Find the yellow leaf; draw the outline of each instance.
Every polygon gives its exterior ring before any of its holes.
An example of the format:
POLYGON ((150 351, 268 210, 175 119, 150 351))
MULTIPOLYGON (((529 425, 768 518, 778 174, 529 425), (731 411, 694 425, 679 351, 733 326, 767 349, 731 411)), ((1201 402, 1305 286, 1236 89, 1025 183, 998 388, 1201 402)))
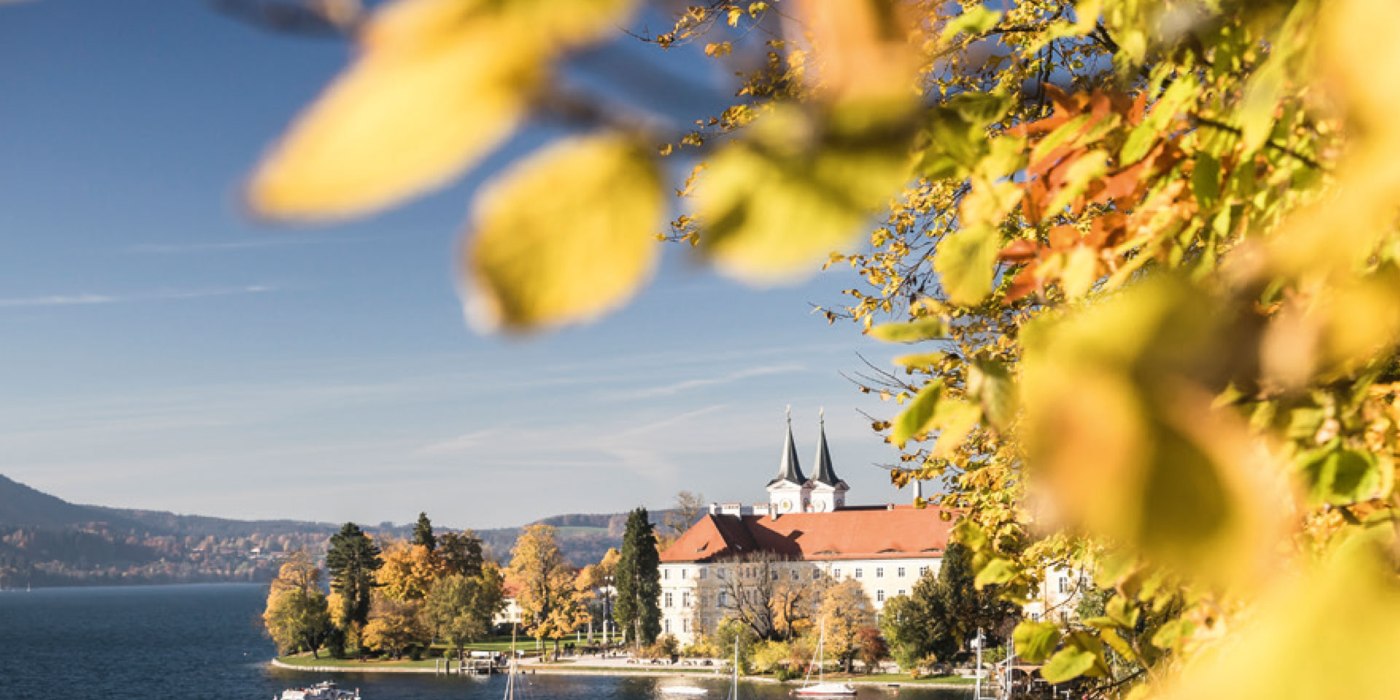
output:
POLYGON ((933 265, 952 303, 965 306, 975 306, 985 300, 992 290, 997 253, 1000 246, 1000 236, 997 230, 988 226, 978 226, 960 230, 945 237, 938 246, 933 265))
POLYGON ((612 135, 573 139, 553 145, 517 165, 497 182, 480 192, 472 220, 473 239, 468 250, 472 287, 468 300, 469 319, 480 328, 519 330, 589 320, 625 302, 652 274, 659 252, 651 234, 663 211, 660 174, 642 146, 612 135))
POLYGON ((980 406, 961 400, 941 401, 933 421, 939 430, 938 438, 930 454, 936 458, 949 458, 957 448, 961 446, 970 432, 974 429, 982 417, 980 406))
POLYGON ((542 86, 548 61, 568 46, 593 41, 625 18, 633 0, 529 0, 499 3, 482 0, 401 0, 378 11, 361 34, 360 55, 297 120, 259 166, 247 188, 247 203, 255 214, 278 219, 336 219, 366 214, 439 186, 479 160, 511 134, 525 116, 532 94, 542 86))
POLYGON ((933 380, 924 385, 909 405, 896 417, 891 433, 891 440, 901 449, 907 441, 927 431, 931 424, 939 404, 942 388, 941 381, 933 380))
POLYGON ((722 271, 752 283, 786 282, 816 273, 832 251, 845 248, 857 240, 868 217, 885 204, 910 175, 907 144, 899 141, 819 141, 814 132, 820 127, 794 108, 778 108, 751 123, 746 139, 724 145, 709 163, 695 190, 697 217, 704 228, 700 243, 722 271))
POLYGON ((1363 542, 1350 542, 1311 571, 1282 581, 1277 591, 1256 605, 1246 623, 1217 640, 1215 646, 1198 655, 1154 697, 1164 700, 1204 700, 1246 698, 1269 698, 1283 700, 1322 698, 1347 698, 1353 700, 1384 700, 1395 697, 1394 656, 1400 645, 1400 592, 1392 567, 1381 553, 1363 542))

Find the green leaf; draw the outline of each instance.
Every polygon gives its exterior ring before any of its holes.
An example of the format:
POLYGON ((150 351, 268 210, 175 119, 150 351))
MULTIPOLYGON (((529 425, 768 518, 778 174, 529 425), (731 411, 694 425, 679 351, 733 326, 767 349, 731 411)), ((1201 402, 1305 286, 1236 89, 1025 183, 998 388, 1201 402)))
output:
POLYGON ((1096 656, 1091 652, 1071 647, 1066 647, 1053 655, 1040 670, 1042 677, 1051 684, 1056 684, 1071 680, 1085 674, 1095 667, 1096 656))
POLYGON ((994 557, 988 561, 977 573, 974 583, 975 587, 979 590, 987 586, 1004 584, 1014 578, 1015 570, 1011 561, 1000 557, 994 557))
POLYGON ((979 4, 967 9, 963 13, 949 21, 941 35, 941 41, 946 42, 963 32, 976 35, 983 33, 995 26, 1001 19, 1002 13, 979 4))
POLYGON ((937 248, 934 267, 952 303, 964 306, 975 306, 985 300, 991 293, 1000 238, 997 230, 989 226, 979 226, 960 230, 944 238, 937 248))
POLYGON ((1220 164, 1217 159, 1202 150, 1196 154, 1191 183, 1193 192, 1202 209, 1209 209, 1214 207, 1219 200, 1220 188, 1220 164))
POLYGON ((1004 364, 990 360, 977 360, 969 371, 968 390, 979 398, 983 414, 992 426, 1002 431, 1010 424, 1016 409, 1016 396, 1015 387, 1009 372, 1004 364))
POLYGON ((1028 663, 1040 663, 1052 654, 1060 640, 1060 631, 1054 623, 1025 620, 1017 625, 1013 633, 1013 639, 1017 654, 1028 663))
POLYGON ((927 383, 896 418, 891 429, 891 439, 897 447, 902 448, 908 440, 927 431, 937 409, 942 389, 942 383, 936 379, 927 383))
POLYGON ((1337 447, 1303 454, 1299 459, 1299 471, 1308 489, 1310 501, 1316 504, 1345 504, 1367 499, 1375 495, 1382 483, 1380 464, 1375 455, 1365 452, 1337 447))
POLYGON ((911 343, 934 339, 945 335, 946 329, 941 319, 934 317, 927 317, 908 322, 884 324, 872 327, 868 332, 870 336, 882 341, 892 343, 911 343))
POLYGON ((1242 155, 1246 157, 1257 151, 1268 139, 1273 129, 1275 110, 1283 92, 1284 86, 1283 62, 1278 60, 1268 60, 1251 78, 1245 92, 1240 108, 1242 155))
POLYGON ((502 327, 516 331, 591 319, 623 303, 650 277, 660 253, 653 234, 663 211, 660 173, 644 148, 623 137, 608 135, 571 139, 553 145, 517 164, 476 196, 471 228, 474 232, 468 251, 471 289, 467 297, 469 318, 476 324, 491 329, 502 327))

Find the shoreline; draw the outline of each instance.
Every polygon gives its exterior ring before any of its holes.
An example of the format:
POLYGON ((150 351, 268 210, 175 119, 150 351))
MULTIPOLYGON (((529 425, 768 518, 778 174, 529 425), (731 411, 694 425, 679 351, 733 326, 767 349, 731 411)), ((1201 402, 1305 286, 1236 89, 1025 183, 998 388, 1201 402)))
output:
MULTIPOLYGON (((669 671, 638 669, 616 669, 593 667, 570 667, 566 665, 543 664, 527 666, 520 671, 524 675, 541 675, 635 677, 710 679, 729 679, 728 675, 711 672, 669 671)), ((312 673, 416 674, 442 674, 434 668, 392 667, 363 668, 339 666, 301 666, 288 664, 274 657, 269 663, 271 667, 285 670, 312 673)), ((965 684, 915 681, 883 681, 852 679, 841 680, 854 686, 873 687, 909 687, 948 690, 970 690, 973 686, 965 684)), ((776 684, 785 685, 789 683, 762 676, 741 676, 740 680, 753 683, 776 684)))

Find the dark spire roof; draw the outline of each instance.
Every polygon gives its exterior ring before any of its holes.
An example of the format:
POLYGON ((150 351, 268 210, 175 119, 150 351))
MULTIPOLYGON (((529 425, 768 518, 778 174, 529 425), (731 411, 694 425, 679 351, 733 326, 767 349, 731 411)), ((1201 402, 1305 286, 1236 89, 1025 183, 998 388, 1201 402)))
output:
POLYGON ((822 484, 835 488, 849 488, 834 472, 824 429, 824 411, 823 411, 820 424, 819 440, 816 458, 816 470, 813 476, 813 481, 822 484))
POLYGON ((789 482, 796 485, 804 485, 807 480, 801 471, 791 427, 791 416, 789 407, 787 419, 787 428, 786 439, 778 475, 768 483, 769 487, 784 482, 789 482))

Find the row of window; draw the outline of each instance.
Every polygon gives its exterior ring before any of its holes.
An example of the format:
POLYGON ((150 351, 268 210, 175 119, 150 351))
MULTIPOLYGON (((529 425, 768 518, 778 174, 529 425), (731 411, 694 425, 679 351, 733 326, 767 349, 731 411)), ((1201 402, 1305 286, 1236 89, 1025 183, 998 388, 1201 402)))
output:
MULTIPOLYGON (((741 577, 752 578, 761 574, 761 567, 745 566, 738 572, 741 577)), ((876 567, 874 571, 874 578, 884 578, 886 569, 882 567, 876 567)), ((854 578, 859 579, 864 578, 864 569, 857 566, 854 570, 854 578)), ((670 581, 672 569, 665 567, 662 571, 662 578, 670 581)), ((895 575, 901 578, 906 577, 906 567, 897 567, 895 575)), ((790 572, 791 580, 799 580, 799 570, 793 567, 790 572)), ((707 576, 707 568, 698 568, 698 578, 704 580, 707 576)), ((685 568, 678 569, 680 579, 687 579, 689 570, 685 568)), ((841 575, 841 568, 833 568, 831 572, 833 577, 839 579, 841 575)), ((920 566, 919 571, 919 577, 927 575, 929 566, 920 566)), ((725 568, 718 568, 715 575, 721 579, 725 578, 725 568)), ((820 577, 820 569, 812 568, 811 573, 814 580, 820 577)), ((771 577, 774 581, 780 577, 778 569, 771 569, 771 577)))
MULTIPOLYGON (((720 608, 729 607, 729 597, 727 592, 722 591, 717 594, 716 603, 720 608)), ((675 598, 673 592, 665 592, 663 600, 663 607, 669 608, 674 607, 675 598)), ((681 592, 681 607, 689 608, 691 603, 690 592, 681 592)), ((881 589, 876 591, 876 602, 882 602, 886 600, 886 591, 881 589)), ((740 591, 740 594, 746 597, 758 595, 758 591, 740 591)), ((895 595, 900 596, 905 595, 906 591, 900 588, 895 595)))

